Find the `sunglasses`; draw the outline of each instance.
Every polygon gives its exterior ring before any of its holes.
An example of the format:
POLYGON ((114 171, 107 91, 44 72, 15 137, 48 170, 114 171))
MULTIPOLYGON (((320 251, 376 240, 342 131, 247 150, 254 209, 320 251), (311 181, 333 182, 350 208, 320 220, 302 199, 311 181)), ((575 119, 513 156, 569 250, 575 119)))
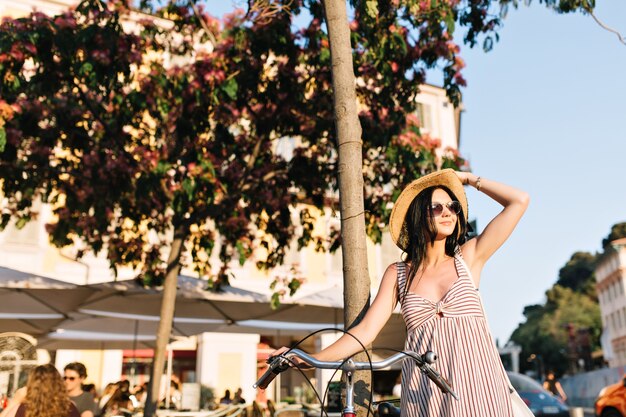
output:
POLYGON ((69 376, 63 376, 63 379, 66 380, 73 381, 77 379, 77 377, 69 376))
POLYGON ((451 201, 445 204, 441 203, 433 203, 431 206, 431 211, 434 216, 441 216, 444 210, 444 206, 447 207, 450 212, 457 214, 461 213, 461 204, 457 201, 451 201))

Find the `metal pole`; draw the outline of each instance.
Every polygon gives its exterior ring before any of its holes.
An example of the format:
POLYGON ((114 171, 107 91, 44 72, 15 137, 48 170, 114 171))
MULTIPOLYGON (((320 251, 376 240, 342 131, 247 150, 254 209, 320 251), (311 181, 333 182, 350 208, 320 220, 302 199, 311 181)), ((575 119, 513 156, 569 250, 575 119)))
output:
POLYGON ((136 352, 137 346, 138 332, 139 320, 135 320, 134 332, 133 341, 132 351, 133 351, 132 357, 130 365, 130 379, 133 386, 137 385, 136 365, 137 359, 136 352))
POLYGON ((167 377, 165 387, 165 405, 166 409, 170 409, 170 396, 169 394, 170 390, 170 386, 172 378, 172 373, 173 351, 169 344, 167 347, 167 374, 166 372, 167 377))

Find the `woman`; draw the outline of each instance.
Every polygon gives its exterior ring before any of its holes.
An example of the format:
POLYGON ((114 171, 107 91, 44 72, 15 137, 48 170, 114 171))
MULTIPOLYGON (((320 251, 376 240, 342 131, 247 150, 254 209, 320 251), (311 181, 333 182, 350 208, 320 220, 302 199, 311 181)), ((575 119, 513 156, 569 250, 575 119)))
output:
POLYGON ((557 380, 553 371, 549 370, 546 375, 546 378, 543 383, 543 387, 554 395, 559 398, 564 402, 567 400, 567 396, 564 391, 559 381, 557 380))
POLYGON ((115 389, 102 408, 100 416, 104 417, 119 416, 131 416, 133 411, 133 405, 130 396, 129 388, 130 384, 128 380, 121 380, 114 384, 115 385, 115 389))
MULTIPOLYGON (((422 177, 408 185, 397 199, 390 218, 391 239, 404 251, 403 261, 389 265, 382 279, 378 293, 363 320, 349 332, 365 345, 370 344, 390 317, 397 303, 400 303, 407 330, 406 349, 422 353, 430 349, 438 354, 437 368, 459 395, 459 400, 444 394, 409 360, 404 360, 402 374, 401 405, 403 416, 474 417, 507 417, 513 415, 511 400, 510 385, 486 321, 477 289, 485 263, 511 234, 527 207, 530 198, 526 193, 509 186, 468 173, 446 169, 422 177), (503 209, 476 238, 466 240, 468 205, 463 185, 473 186, 502 205, 503 209)), ((349 335, 344 335, 336 342, 312 356, 321 361, 336 361, 349 357, 361 350, 361 345, 349 335)), ((287 348, 281 348, 273 354, 283 353, 287 348)))
POLYGON ((50 364, 38 366, 31 370, 28 380, 25 397, 17 409, 16 417, 80 417, 80 414, 69 398, 63 379, 55 367, 50 364))
POLYGON ((106 405, 109 401, 117 389, 117 384, 113 383, 108 383, 105 387, 101 396, 98 402, 98 407, 100 410, 100 415, 104 414, 105 409, 106 405))

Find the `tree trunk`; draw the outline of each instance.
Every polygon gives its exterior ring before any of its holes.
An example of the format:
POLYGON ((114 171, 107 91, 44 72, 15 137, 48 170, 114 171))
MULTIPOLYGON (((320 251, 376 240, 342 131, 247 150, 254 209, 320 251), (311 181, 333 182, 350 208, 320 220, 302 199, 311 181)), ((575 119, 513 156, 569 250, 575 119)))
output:
MULTIPOLYGON (((344 285, 344 319, 347 330, 358 323, 368 308, 370 295, 370 282, 368 270, 364 210, 361 126, 358 117, 350 33, 345 0, 325 0, 324 5, 330 44, 334 101, 334 111, 338 141, 339 165, 339 182, 344 285)), ((357 377, 357 382, 355 386, 356 401, 358 405, 364 406, 369 396, 371 382, 369 372, 361 372, 357 377)), ((358 408, 358 414, 363 417, 366 413, 366 409, 358 408)), ((367 360, 365 354, 358 354, 357 360, 367 360)))
POLYGON ((169 342, 175 310, 175 306, 178 276, 180 271, 180 259, 187 231, 186 227, 182 226, 178 226, 175 230, 169 257, 163 290, 159 324, 157 334, 156 344, 149 383, 148 395, 145 406, 144 417, 152 417, 156 412, 159 399, 160 383, 162 378, 165 362, 167 345, 169 342))

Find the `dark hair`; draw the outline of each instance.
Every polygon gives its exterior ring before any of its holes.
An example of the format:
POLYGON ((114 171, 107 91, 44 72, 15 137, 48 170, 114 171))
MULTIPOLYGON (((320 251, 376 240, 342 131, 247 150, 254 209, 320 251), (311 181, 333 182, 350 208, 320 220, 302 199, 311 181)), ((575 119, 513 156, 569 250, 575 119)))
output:
POLYGON ((68 370, 76 371, 74 372, 78 373, 78 374, 80 378, 85 378, 87 377, 87 373, 85 365, 79 362, 74 362, 67 364, 64 368, 65 371, 68 370))
MULTIPOLYGON (((408 242, 405 252, 405 263, 410 262, 410 267, 408 272, 404 290, 402 296, 402 300, 406 296, 420 266, 425 257, 427 246, 435 241, 437 234, 436 226, 432 212, 432 198, 433 192, 437 189, 441 189, 445 191, 453 201, 458 201, 458 198, 453 194, 451 190, 443 186, 434 186, 425 189, 418 194, 411 203, 407 211, 405 219, 408 242)), ((445 254, 451 257, 454 256, 455 251, 458 246, 464 243, 466 239, 467 225, 463 212, 457 216, 457 222, 454 230, 452 234, 446 238, 445 247, 445 254)))
POLYGON ((118 383, 117 384, 119 389, 125 392, 128 392, 130 389, 130 381, 126 379, 125 379, 118 381, 118 383))
POLYGON ((95 384, 91 383, 87 384, 83 384, 82 386, 82 390, 88 392, 95 391, 95 384))

